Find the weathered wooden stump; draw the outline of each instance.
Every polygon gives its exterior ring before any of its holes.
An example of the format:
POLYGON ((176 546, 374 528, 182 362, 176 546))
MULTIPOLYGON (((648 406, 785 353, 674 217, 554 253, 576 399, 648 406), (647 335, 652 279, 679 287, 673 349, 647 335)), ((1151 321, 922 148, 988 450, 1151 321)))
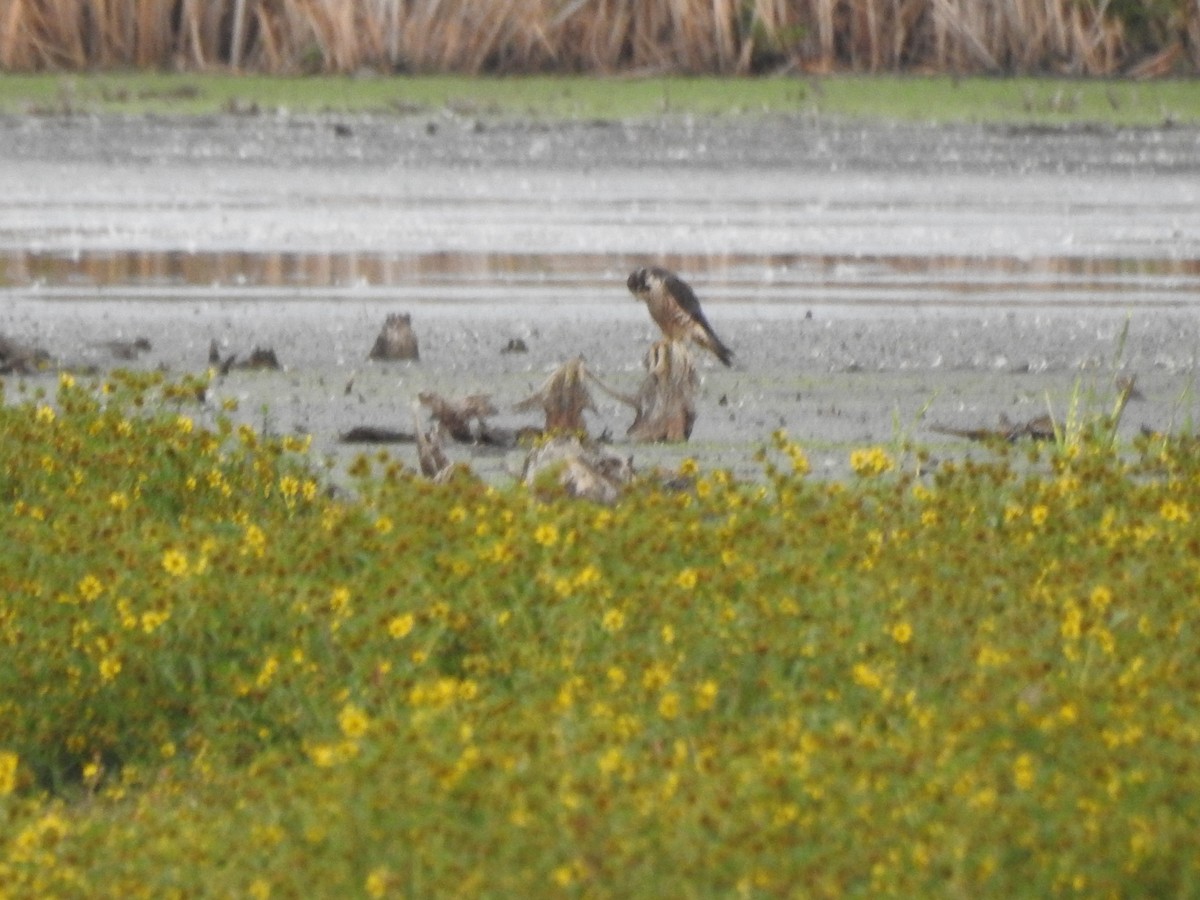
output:
POLYGON ((635 398, 637 414, 627 433, 633 440, 641 442, 683 442, 689 439, 696 418, 695 397, 699 385, 692 354, 682 342, 661 339, 650 348, 644 362, 647 374, 635 398))
POLYGON ((537 392, 516 405, 515 409, 520 412, 541 409, 545 414, 545 433, 574 433, 586 435, 588 430, 583 415, 586 410, 596 411, 593 400, 584 380, 589 376, 582 357, 575 357, 556 369, 537 392))
POLYGON ((242 369, 263 370, 280 370, 282 367, 273 348, 255 346, 246 360, 237 363, 237 367, 242 369))
POLYGON ((549 478, 571 496, 606 504, 615 503, 625 485, 631 480, 633 473, 632 459, 605 452, 592 442, 580 438, 579 434, 561 434, 530 450, 525 461, 522 476, 523 483, 530 487, 542 487, 549 478))
POLYGON ((389 314, 369 354, 369 360, 419 360, 419 352, 417 338, 411 326, 411 316, 407 314, 389 314))
POLYGON ((435 481, 443 480, 453 467, 443 449, 441 441, 441 422, 435 422, 434 427, 428 431, 423 430, 418 404, 413 404, 413 415, 416 428, 416 438, 419 468, 424 476, 435 481))

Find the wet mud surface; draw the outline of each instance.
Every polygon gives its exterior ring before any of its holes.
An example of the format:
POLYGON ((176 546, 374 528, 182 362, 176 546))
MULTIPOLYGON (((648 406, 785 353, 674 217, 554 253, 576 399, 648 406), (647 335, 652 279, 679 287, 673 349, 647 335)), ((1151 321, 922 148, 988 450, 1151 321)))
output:
MULTIPOLYGON (((501 425, 533 424, 511 407, 537 389, 557 364, 582 353, 591 369, 619 390, 633 391, 655 327, 623 286, 629 267, 652 261, 676 267, 696 288, 714 327, 738 355, 731 371, 705 360, 697 426, 686 447, 644 447, 623 442, 632 412, 599 393, 589 421, 644 467, 675 464, 686 455, 753 476, 753 451, 781 426, 807 446, 816 472, 844 475, 850 447, 911 437, 942 457, 978 452, 969 442, 933 431, 934 424, 965 429, 1065 412, 1074 394, 1100 411, 1112 405, 1115 377, 1136 375, 1138 392, 1122 419, 1124 432, 1189 428, 1196 415, 1194 376, 1200 324, 1200 134, 1193 130, 1113 131, 857 125, 787 119, 566 124, 504 123, 447 115, 405 119, 234 117, 195 120, 0 118, 0 334, 40 346, 71 366, 204 369, 211 340, 226 354, 273 346, 283 372, 232 372, 217 381, 206 416, 225 398, 237 398, 240 419, 281 432, 311 432, 318 453, 344 457, 364 449, 339 444, 337 435, 359 424, 410 429, 418 392, 492 393, 501 425), (420 362, 369 363, 365 357, 390 312, 409 312, 420 343, 420 362), (115 359, 104 341, 147 337, 153 348, 134 362, 115 359), (528 353, 501 353, 513 337, 524 340, 528 353)), ((448 454, 497 479, 520 471, 521 452, 450 446, 448 454)), ((46 380, 50 376, 8 376, 10 399, 46 380)), ((403 444, 392 451, 407 460, 416 452, 403 444)))

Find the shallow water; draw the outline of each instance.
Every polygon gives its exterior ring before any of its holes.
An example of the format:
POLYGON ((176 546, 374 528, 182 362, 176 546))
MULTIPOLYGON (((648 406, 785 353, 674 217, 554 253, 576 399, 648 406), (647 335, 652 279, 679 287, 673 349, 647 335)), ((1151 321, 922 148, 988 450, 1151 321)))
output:
MULTIPOLYGON (((127 298, 192 299, 213 297, 391 299, 417 308, 435 299, 438 304, 465 302, 571 309, 619 297, 623 274, 640 262, 636 257, 612 253, 540 254, 447 252, 415 254, 217 251, 93 250, 70 253, 12 249, 0 255, 0 289, 58 299, 89 298, 101 289, 127 298)), ((1200 294, 1200 259, 1152 258, 941 256, 798 254, 673 255, 665 262, 704 284, 704 297, 717 303, 744 301, 789 307, 818 305, 851 307, 908 306, 979 309, 1002 307, 1174 308, 1192 304, 1200 294)))

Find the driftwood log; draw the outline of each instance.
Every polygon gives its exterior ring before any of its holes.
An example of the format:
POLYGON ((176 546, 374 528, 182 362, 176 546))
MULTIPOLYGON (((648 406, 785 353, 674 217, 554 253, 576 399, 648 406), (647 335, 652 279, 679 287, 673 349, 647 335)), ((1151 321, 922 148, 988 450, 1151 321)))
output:
POLYGON ((594 443, 574 434, 553 437, 530 451, 524 463, 522 481, 528 487, 545 486, 545 479, 551 479, 571 496, 587 499, 609 505, 617 500, 624 486, 633 478, 632 459, 605 452, 594 443))
POLYGON ((680 442, 688 440, 696 419, 695 398, 698 387, 698 378, 691 353, 682 342, 661 340, 651 347, 643 361, 648 372, 635 399, 637 414, 627 433, 633 440, 641 442, 680 442))
POLYGON ((364 426, 355 426, 348 430, 339 434, 339 441, 343 443, 360 444, 381 444, 412 443, 416 441, 415 434, 380 426, 362 425, 364 426))
POLYGON ((368 356, 369 360, 419 360, 419 351, 417 338, 411 326, 411 316, 407 314, 389 314, 368 356))
POLYGON ((498 412, 487 394, 472 394, 458 400, 450 400, 432 391, 425 391, 418 394, 419 403, 428 408, 432 416, 443 429, 456 441, 464 443, 477 443, 489 431, 484 420, 498 412))
POLYGON ((935 424, 930 426, 930 431, 975 441, 997 441, 1014 442, 1023 438, 1029 438, 1035 440, 1053 440, 1055 436, 1054 425, 1050 415, 1041 415, 1023 422, 1013 423, 1002 413, 998 427, 960 428, 935 424))

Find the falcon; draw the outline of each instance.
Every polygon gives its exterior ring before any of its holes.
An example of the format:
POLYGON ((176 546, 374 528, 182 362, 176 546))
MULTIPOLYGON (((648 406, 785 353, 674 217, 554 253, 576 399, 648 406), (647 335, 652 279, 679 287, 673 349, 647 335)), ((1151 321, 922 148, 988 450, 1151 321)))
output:
POLYGON ((691 287, 674 273, 659 267, 645 267, 632 271, 627 280, 627 286, 636 298, 646 303, 651 316, 669 340, 683 342, 691 341, 713 352, 724 365, 731 366, 733 353, 717 336, 704 316, 697 298, 691 287))

